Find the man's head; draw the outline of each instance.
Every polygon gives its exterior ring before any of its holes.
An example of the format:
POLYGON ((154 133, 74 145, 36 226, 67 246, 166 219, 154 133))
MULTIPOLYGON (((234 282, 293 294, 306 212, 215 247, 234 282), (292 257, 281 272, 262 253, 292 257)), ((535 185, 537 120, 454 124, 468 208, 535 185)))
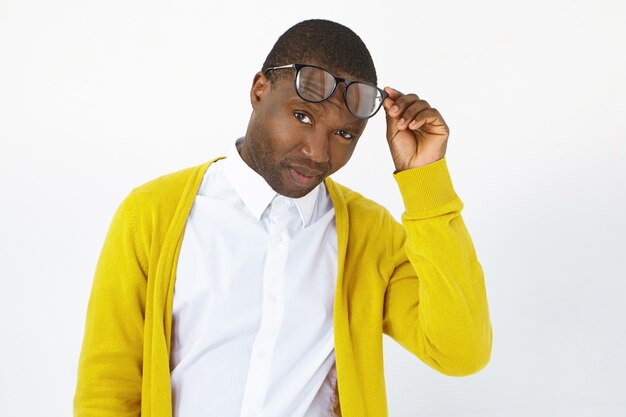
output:
POLYGON ((267 69, 292 64, 309 64, 324 68, 341 78, 364 81, 375 85, 377 80, 372 59, 365 45, 357 35, 345 26, 325 20, 309 20, 293 26, 279 38, 267 57, 261 71, 255 75, 250 95, 253 111, 243 144, 240 150, 243 159, 268 182, 277 193, 292 197, 300 197, 307 194, 326 177, 336 171, 347 163, 366 124, 366 120, 355 117, 347 108, 344 99, 345 83, 339 83, 335 92, 327 99, 318 103, 311 103, 299 97, 295 89, 295 69, 287 68, 272 70, 267 69))
MULTIPOLYGON (((296 63, 315 64, 331 70, 349 74, 355 79, 366 81, 375 85, 377 84, 377 77, 375 67, 369 51, 359 36, 350 29, 340 24, 326 20, 308 20, 296 24, 281 35, 266 58, 262 68, 263 73, 269 68, 296 63)), ((284 73, 268 73, 269 79, 274 80, 279 76, 284 73)))

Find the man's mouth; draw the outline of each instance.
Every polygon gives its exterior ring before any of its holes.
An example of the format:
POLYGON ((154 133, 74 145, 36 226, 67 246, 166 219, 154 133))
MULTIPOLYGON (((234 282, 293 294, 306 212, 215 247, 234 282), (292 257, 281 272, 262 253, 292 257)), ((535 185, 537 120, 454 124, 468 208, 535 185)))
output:
POLYGON ((292 180, 297 184, 304 187, 309 187, 317 182, 319 182, 319 178, 322 173, 318 171, 314 171, 309 169, 305 167, 295 166, 289 166, 288 169, 289 174, 292 180))

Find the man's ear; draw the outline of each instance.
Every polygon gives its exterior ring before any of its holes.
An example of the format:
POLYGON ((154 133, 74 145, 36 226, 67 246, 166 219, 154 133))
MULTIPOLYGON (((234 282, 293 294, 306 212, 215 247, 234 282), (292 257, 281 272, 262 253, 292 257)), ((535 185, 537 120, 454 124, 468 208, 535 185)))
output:
POLYGON ((269 79, 261 72, 257 72, 254 77, 250 93, 250 98, 253 109, 256 109, 256 107, 260 101, 264 93, 268 91, 271 87, 269 79))

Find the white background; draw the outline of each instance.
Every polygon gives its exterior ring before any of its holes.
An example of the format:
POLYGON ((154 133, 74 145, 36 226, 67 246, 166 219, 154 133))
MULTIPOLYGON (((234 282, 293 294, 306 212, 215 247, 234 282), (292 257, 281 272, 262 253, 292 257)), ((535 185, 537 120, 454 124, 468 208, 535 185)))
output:
MULTIPOLYGON (((165 173, 200 163, 223 153, 233 140, 244 133, 250 111, 248 92, 252 79, 277 37, 292 24, 307 18, 324 17, 349 25, 366 41, 377 65, 380 84, 418 93, 441 111, 451 127, 448 161, 456 188, 466 205, 464 216, 485 271, 494 329, 494 348, 491 362, 481 374, 465 378, 439 376, 388 339, 384 344, 390 416, 466 417, 507 416, 626 416, 626 3, 620 0, 588 1, 414 1, 410 2, 266 1, 247 4, 193 0, 20 0, 0 0, 0 416, 69 416, 86 309, 95 264, 113 211, 132 187, 165 173)), ((383 114, 371 121, 350 163, 334 178, 387 206, 397 218, 403 212, 384 138, 383 114)))

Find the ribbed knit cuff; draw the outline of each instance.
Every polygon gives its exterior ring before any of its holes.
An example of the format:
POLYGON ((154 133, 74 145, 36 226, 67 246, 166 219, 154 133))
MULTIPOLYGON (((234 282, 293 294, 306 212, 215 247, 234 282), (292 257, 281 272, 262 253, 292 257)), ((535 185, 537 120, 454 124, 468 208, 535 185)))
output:
POLYGON ((407 213, 413 213, 427 211, 441 206, 454 200, 457 196, 454 190, 446 162, 445 157, 440 160, 424 166, 395 173, 394 177, 400 189, 404 204, 407 213))

